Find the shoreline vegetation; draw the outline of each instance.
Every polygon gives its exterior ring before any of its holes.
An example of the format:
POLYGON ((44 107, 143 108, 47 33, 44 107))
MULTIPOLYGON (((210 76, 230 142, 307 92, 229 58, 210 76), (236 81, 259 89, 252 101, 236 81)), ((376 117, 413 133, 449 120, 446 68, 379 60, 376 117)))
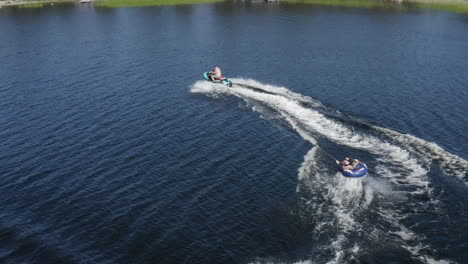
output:
POLYGON ((222 2, 225 0, 95 0, 94 5, 96 6, 113 8, 122 7, 139 7, 150 6, 171 5, 185 5, 196 4, 211 3, 222 2))
MULTIPOLYGON (((321 6, 351 7, 356 8, 387 8, 399 10, 405 10, 417 8, 429 9, 468 14, 468 0, 280 0, 283 4, 307 4, 321 6)), ((140 7, 149 6, 172 5, 184 5, 210 3, 229 1, 235 2, 237 0, 94 0, 91 4, 95 6, 111 8, 126 7, 140 7)), ((16 6, 20 8, 38 8, 50 5, 64 3, 79 3, 79 0, 0 0, 0 8, 4 6, 16 6)), ((243 0, 247 2, 248 0, 243 0)))
POLYGON ((290 3, 295 4, 299 3, 326 6, 348 7, 365 8, 387 8, 399 10, 407 10, 417 8, 429 9, 453 12, 458 13, 468 14, 468 0, 383 0, 385 1, 377 0, 280 0, 284 3, 290 3))
MULTIPOLYGON (((184 5, 197 4, 210 3, 223 2, 226 0, 95 0, 89 3, 82 3, 85 4, 91 4, 95 6, 104 7, 114 8, 121 7, 143 7, 148 6, 171 5, 184 5)), ((0 0, 0 7, 7 6, 14 6, 28 8, 44 7, 45 6, 64 3, 73 3, 80 4, 80 0, 0 0)))

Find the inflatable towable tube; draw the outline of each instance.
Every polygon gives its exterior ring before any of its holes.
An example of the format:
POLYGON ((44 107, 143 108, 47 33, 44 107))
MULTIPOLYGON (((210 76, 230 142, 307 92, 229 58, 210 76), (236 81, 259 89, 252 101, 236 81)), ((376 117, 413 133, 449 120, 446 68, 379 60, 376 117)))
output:
POLYGON ((357 178, 365 176, 368 172, 368 168, 367 167, 364 163, 361 162, 357 164, 355 169, 351 170, 343 170, 341 165, 340 167, 340 172, 346 177, 357 178))
MULTIPOLYGON (((215 79, 214 83, 221 83, 226 85, 230 87, 232 86, 232 82, 226 78, 222 77, 222 79, 215 79)), ((212 81, 209 76, 210 73, 209 72, 205 72, 203 75, 206 80, 211 81, 212 81)))

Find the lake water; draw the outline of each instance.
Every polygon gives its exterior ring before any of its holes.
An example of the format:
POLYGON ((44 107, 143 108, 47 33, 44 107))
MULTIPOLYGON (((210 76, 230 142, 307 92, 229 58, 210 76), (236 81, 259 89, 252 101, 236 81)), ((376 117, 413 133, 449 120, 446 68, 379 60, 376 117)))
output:
POLYGON ((324 263, 465 263, 468 258, 468 145, 468 16, 423 10, 355 9, 301 5, 238 5, 224 3, 187 6, 106 9, 89 6, 58 5, 41 9, 0 9, 0 262, 6 264, 29 263, 324 263), (335 158, 358 157, 369 165, 369 176, 357 179, 342 177, 329 153, 335 158), (232 88, 202 80, 202 73, 212 68, 217 63, 234 83, 232 88))

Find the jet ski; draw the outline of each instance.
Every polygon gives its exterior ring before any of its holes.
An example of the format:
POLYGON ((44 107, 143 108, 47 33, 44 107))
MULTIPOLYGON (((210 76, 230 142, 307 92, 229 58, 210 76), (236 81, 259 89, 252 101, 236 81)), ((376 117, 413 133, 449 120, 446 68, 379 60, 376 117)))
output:
POLYGON ((228 87, 232 87, 232 82, 226 78, 222 76, 219 78, 214 78, 214 81, 212 81, 210 77, 213 73, 211 72, 205 72, 203 75, 205 79, 214 83, 221 83, 227 85, 228 87))

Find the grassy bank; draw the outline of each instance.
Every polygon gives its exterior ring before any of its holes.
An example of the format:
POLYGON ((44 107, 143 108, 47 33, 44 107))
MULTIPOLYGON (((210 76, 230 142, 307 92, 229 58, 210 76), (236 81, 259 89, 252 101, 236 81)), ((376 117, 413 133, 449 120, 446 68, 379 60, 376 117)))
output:
POLYGON ((453 2, 449 1, 439 2, 436 1, 432 2, 409 2, 408 5, 420 8, 424 8, 438 10, 453 12, 457 13, 468 14, 468 1, 455 1, 453 2))
MULTIPOLYGON (((222 2, 226 0, 94 0, 92 4, 95 6, 104 7, 114 8, 121 7, 142 7, 149 6, 172 5, 187 5, 203 3, 209 3, 222 2)), ((40 8, 53 3, 79 3, 79 0, 0 0, 0 6, 16 6, 20 8, 40 8)))
POLYGON ((281 0, 281 2, 292 3, 290 4, 296 3, 326 6, 352 7, 359 8, 383 8, 399 10, 403 11, 408 10, 414 8, 420 8, 438 10, 454 12, 459 13, 464 13, 468 14, 468 1, 458 0, 433 0, 408 0, 401 3, 394 2, 390 1, 368 0, 281 0))
POLYGON ((221 2, 225 0, 99 0, 94 3, 95 6, 114 8, 119 7, 139 7, 150 6, 171 5, 187 5, 203 3, 210 3, 221 2))
POLYGON ((20 8, 40 8, 44 7, 44 3, 26 3, 21 5, 17 6, 20 8))
MULTIPOLYGON (((446 11, 458 13, 468 14, 468 1, 464 0, 405 0, 401 3, 379 0, 281 0, 281 3, 292 4, 307 4, 325 6, 350 7, 357 8, 381 8, 398 10, 403 11, 419 8, 446 11)), ((211 3, 227 1, 230 0, 95 0, 92 4, 96 6, 110 8, 129 7, 159 6, 164 5, 187 5, 203 3, 211 3)), ((0 0, 0 6, 17 6, 21 8, 40 8, 53 3, 78 3, 78 0, 0 0)))
POLYGON ((55 3, 59 4, 60 3, 71 3, 76 1, 74 0, 0 0, 0 6, 16 6, 20 8, 41 8, 55 3))
POLYGON ((351 7, 360 7, 365 8, 384 7, 386 8, 394 6, 394 3, 393 5, 388 2, 368 0, 281 0, 281 2, 284 2, 294 4, 306 4, 317 5, 328 6, 351 7))

